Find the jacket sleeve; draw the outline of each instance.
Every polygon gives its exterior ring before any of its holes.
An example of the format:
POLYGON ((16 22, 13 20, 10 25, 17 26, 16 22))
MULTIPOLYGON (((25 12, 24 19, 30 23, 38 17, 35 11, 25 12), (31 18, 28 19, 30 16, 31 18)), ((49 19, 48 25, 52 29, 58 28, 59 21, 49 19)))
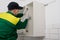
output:
POLYGON ((19 21, 16 26, 17 29, 22 29, 26 28, 28 22, 28 18, 27 20, 26 18, 24 22, 19 21))

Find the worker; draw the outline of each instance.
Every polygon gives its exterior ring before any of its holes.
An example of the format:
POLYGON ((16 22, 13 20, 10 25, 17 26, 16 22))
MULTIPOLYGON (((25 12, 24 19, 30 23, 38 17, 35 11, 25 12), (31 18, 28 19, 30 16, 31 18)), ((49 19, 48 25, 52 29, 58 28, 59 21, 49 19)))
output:
POLYGON ((8 7, 8 12, 1 12, 0 15, 0 40, 17 40, 17 36, 18 38, 17 33, 17 29, 25 29, 27 25, 29 17, 25 17, 27 18, 23 21, 22 20, 23 13, 19 13, 19 11, 23 9, 23 7, 19 6, 19 4, 15 2, 10 2, 7 7, 8 7))

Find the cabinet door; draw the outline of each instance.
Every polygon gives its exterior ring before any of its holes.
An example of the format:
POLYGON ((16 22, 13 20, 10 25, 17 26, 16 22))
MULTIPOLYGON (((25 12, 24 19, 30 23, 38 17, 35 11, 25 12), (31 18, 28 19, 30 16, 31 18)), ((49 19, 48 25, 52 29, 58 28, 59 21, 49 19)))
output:
POLYGON ((33 3, 27 5, 28 11, 28 13, 31 18, 30 18, 27 26, 26 29, 28 32, 27 31, 26 35, 31 36, 33 35, 33 3))

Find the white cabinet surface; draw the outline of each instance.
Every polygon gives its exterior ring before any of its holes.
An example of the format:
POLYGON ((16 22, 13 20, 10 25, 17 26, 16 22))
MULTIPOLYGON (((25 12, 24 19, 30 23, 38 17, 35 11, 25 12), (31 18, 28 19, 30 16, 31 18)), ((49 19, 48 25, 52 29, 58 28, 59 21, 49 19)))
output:
POLYGON ((31 15, 31 19, 30 19, 26 28, 26 30, 27 30, 29 31, 24 34, 27 36, 35 36, 33 37, 37 36, 35 37, 44 36, 45 34, 45 8, 44 4, 43 4, 39 2, 33 1, 35 2, 33 2, 25 6, 28 7, 28 12, 30 17, 31 15))

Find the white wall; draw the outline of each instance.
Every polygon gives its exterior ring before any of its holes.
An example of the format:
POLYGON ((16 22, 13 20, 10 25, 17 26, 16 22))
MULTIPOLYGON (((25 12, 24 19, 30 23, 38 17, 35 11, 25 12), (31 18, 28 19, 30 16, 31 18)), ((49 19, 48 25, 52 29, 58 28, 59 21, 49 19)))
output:
POLYGON ((47 25, 51 24, 55 24, 60 23, 60 16, 59 11, 58 2, 53 2, 55 3, 50 4, 47 6, 46 7, 46 19, 47 25))
POLYGON ((46 7, 46 37, 47 39, 45 40, 60 40, 60 10, 59 12, 60 8, 60 4, 59 6, 60 2, 60 0, 55 0, 57 1, 47 6, 46 7))

